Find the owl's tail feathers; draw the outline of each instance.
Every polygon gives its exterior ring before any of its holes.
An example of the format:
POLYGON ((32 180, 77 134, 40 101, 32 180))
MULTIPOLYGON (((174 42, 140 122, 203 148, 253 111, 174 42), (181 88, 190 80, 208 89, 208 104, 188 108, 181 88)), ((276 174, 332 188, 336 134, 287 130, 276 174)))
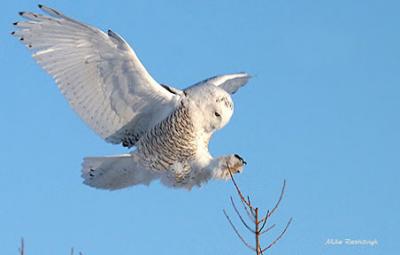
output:
POLYGON ((100 157, 85 157, 82 164, 82 175, 85 184, 95 188, 112 190, 121 189, 129 186, 141 184, 149 185, 151 181, 157 179, 158 177, 157 173, 148 170, 140 164, 135 154, 123 154, 123 155, 100 157))

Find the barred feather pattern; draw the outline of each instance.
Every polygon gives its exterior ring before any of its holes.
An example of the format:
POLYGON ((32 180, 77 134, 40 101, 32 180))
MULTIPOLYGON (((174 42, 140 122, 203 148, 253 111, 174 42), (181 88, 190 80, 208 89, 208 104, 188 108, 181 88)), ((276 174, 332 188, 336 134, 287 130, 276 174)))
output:
POLYGON ((141 158, 143 164, 149 168, 156 171, 167 171, 167 178, 172 180, 176 183, 184 183, 191 171, 189 162, 194 159, 197 147, 195 130, 191 116, 189 112, 189 108, 185 106, 184 102, 182 101, 175 111, 162 121, 147 132, 139 139, 137 150, 138 154, 141 158))

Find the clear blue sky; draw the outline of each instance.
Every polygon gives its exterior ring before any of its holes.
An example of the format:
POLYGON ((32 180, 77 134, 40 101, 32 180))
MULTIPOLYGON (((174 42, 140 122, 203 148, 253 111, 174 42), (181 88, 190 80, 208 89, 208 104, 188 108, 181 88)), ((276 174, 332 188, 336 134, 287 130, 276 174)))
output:
MULTIPOLYGON (((284 239, 273 248, 271 254, 377 255, 394 254, 400 250, 400 186, 400 5, 398 1, 310 1, 126 1, 114 0, 106 4, 101 1, 54 1, 41 2, 75 18, 105 30, 111 28, 120 34, 131 44, 150 72, 157 80, 181 88, 213 75, 245 70, 256 77, 234 96, 236 111, 229 125, 216 134, 211 144, 213 155, 240 153, 248 162, 245 172, 236 178, 243 189, 254 195, 254 202, 265 210, 274 204, 284 177, 288 182, 287 193, 278 212, 272 221, 282 228, 291 215, 295 219, 284 239), (323 245, 328 238, 378 239, 378 246, 336 247, 323 245)), ((125 149, 105 143, 88 128, 69 107, 49 76, 36 65, 25 48, 8 34, 13 30, 12 23, 19 19, 17 12, 23 10, 38 11, 35 1, 8 1, 2 1, 2 14, 0 18, 0 65, 2 76, 0 99, 0 110, 2 142, 0 157, 0 254, 17 254, 20 236, 25 237, 28 255, 68 254, 71 246, 87 255, 126 254, 225 254, 234 255, 251 254, 237 239, 221 212, 226 207, 233 216, 228 198, 235 193, 231 183, 215 181, 191 192, 167 189, 159 184, 113 192, 95 190, 81 184, 80 163, 84 156, 123 153, 125 149)))

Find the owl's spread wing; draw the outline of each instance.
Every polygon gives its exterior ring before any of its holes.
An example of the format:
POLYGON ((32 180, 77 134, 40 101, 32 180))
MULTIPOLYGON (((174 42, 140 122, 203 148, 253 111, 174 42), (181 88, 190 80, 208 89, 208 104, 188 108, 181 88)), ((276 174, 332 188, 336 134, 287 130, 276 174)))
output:
POLYGON ((63 15, 57 11, 47 7, 38 5, 48 16, 27 12, 20 13, 27 21, 13 23, 20 29, 12 33, 33 52, 33 56, 37 61, 55 80, 58 86, 72 107, 89 126, 105 140, 112 143, 122 143, 126 146, 132 146, 145 131, 163 119, 175 109, 180 95, 173 93, 161 86, 152 78, 128 44, 118 35, 110 30, 106 33, 96 28, 81 23, 63 15))
POLYGON ((242 73, 237 73, 222 75, 212 77, 202 81, 194 85, 194 86, 203 84, 207 83, 208 84, 212 84, 216 86, 220 87, 226 91, 230 94, 232 94, 236 93, 239 89, 240 88, 246 84, 251 77, 248 73, 240 72, 242 73))

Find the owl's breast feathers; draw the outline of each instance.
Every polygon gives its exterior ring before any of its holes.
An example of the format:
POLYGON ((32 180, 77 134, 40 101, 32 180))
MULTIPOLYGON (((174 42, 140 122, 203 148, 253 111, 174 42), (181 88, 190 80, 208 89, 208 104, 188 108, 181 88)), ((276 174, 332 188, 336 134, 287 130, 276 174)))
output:
POLYGON ((197 151, 196 133, 192 118, 190 114, 190 110, 182 101, 178 108, 166 118, 148 131, 140 138, 137 149, 145 164, 151 168, 160 171, 169 169, 178 162, 181 163, 184 168, 189 168, 187 162, 193 159, 197 151))

